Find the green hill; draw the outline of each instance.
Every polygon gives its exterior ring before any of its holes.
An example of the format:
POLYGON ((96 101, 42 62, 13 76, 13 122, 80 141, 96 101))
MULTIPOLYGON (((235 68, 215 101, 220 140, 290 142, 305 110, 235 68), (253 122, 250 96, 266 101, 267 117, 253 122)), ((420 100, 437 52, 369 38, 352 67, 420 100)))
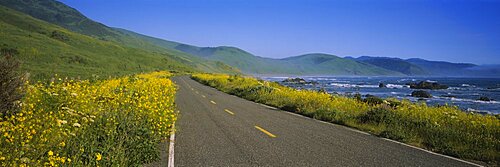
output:
POLYGON ((199 47, 181 44, 174 47, 174 48, 187 53, 207 59, 220 61, 232 66, 236 67, 246 73, 253 74, 279 74, 302 75, 385 75, 399 76, 404 74, 401 73, 385 69, 369 64, 342 58, 333 55, 323 54, 309 54, 281 59, 274 59, 259 57, 238 48, 225 46, 217 47, 199 47))
POLYGON ((429 75, 430 73, 426 71, 422 68, 418 66, 401 59, 398 58, 380 57, 360 56, 362 57, 354 58, 347 58, 354 60, 374 65, 378 67, 393 71, 396 71, 402 73, 406 75, 414 76, 423 75, 429 75))
POLYGON ((355 61, 338 57, 333 55, 316 53, 314 54, 309 54, 283 59, 280 60, 296 65, 292 68, 303 74, 313 75, 314 74, 344 75, 364 75, 377 76, 381 75, 400 76, 404 74, 397 72, 385 69, 369 64, 355 61))
MULTIPOLYGON (((145 71, 160 70, 197 71, 236 73, 235 69, 220 62, 208 61, 174 50, 168 50, 138 39, 124 42, 119 42, 99 39, 82 32, 83 34, 77 33, 56 25, 48 23, 12 9, 6 7, 0 6, 0 48, 3 51, 11 51, 15 56, 23 62, 22 68, 30 72, 32 78, 38 79, 51 77, 54 74, 59 74, 63 76, 72 76, 89 77, 95 74, 103 76, 114 75, 120 75, 145 71), (140 49, 141 45, 127 44, 127 43, 142 42, 144 47, 153 49, 140 49), (137 47, 130 47, 132 45, 137 47)), ((17 4, 22 7, 25 1, 15 1, 23 3, 17 4)), ((4 4, 9 1, 1 0, 0 4, 4 4)), ((54 2, 52 1, 38 1, 42 3, 54 2)), ((40 13, 37 9, 35 13, 40 13)), ((113 31, 105 31, 108 33, 113 31)))

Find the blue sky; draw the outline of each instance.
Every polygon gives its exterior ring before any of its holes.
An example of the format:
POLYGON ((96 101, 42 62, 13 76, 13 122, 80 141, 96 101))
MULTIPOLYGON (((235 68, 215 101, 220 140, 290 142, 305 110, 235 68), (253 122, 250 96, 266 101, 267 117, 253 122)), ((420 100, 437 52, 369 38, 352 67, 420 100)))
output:
POLYGON ((482 64, 500 64, 500 1, 458 0, 441 1, 437 0, 385 0, 381 1, 359 0, 214 0, 61 0, 66 4, 77 9, 85 15, 92 19, 110 26, 124 28, 147 35, 199 46, 236 46, 261 57, 281 58, 308 53, 328 53, 343 57, 368 55, 407 58, 419 58, 457 62, 468 62, 482 64))

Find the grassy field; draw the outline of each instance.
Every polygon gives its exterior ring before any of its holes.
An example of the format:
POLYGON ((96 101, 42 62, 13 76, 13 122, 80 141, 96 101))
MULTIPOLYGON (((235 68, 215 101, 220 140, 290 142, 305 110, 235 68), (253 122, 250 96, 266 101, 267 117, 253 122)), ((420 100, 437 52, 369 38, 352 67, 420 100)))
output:
POLYGON ((171 74, 167 72, 154 72, 152 73, 135 75, 112 79, 91 81, 87 80, 75 80, 57 79, 53 82, 43 83, 27 83, 24 88, 26 92, 25 96, 21 102, 21 110, 12 115, 0 115, 0 166, 132 166, 136 166, 156 160, 159 155, 159 142, 168 138, 178 114, 174 110, 174 99, 176 88, 169 78, 171 74))
POLYGON ((481 161, 493 164, 500 162, 500 117, 496 116, 466 113, 453 106, 442 106, 434 107, 421 103, 416 104, 406 100, 369 98, 365 99, 339 96, 314 91, 300 90, 282 86, 277 83, 259 80, 250 77, 234 76, 219 74, 193 74, 192 78, 203 84, 216 88, 224 92, 238 96, 253 101, 321 120, 357 128, 371 133, 380 136, 404 142, 416 146, 460 158, 481 161))

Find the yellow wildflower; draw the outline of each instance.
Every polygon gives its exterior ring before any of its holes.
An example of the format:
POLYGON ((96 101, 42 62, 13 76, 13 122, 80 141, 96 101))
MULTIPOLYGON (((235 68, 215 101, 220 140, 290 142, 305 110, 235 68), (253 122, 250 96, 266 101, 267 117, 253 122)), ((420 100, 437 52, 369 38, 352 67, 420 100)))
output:
POLYGON ((99 161, 102 159, 102 155, 100 153, 96 153, 96 160, 99 161))
POLYGON ((78 123, 74 123, 73 126, 75 127, 79 127, 82 126, 78 123))
POLYGON ((53 152, 51 151, 49 151, 48 154, 49 156, 53 156, 53 152))

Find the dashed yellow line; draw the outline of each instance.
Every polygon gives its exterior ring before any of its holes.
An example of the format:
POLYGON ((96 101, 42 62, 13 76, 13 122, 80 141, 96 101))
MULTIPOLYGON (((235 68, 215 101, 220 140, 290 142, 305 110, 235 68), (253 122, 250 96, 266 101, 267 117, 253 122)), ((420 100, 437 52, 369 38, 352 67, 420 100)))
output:
POLYGON ((272 138, 275 138, 276 136, 264 129, 258 126, 254 126, 255 128, 266 134, 272 138))
POLYGON ((213 104, 215 104, 217 103, 213 101, 209 101, 213 104))
POLYGON ((199 92, 197 91, 194 92, 197 94, 199 94, 199 92))
POLYGON ((232 115, 234 115, 234 113, 227 109, 224 109, 224 111, 232 115))
POLYGON ((190 89, 194 91, 194 89, 192 88, 190 89))
POLYGON ((200 95, 204 98, 206 98, 206 96, 204 95, 200 95))

